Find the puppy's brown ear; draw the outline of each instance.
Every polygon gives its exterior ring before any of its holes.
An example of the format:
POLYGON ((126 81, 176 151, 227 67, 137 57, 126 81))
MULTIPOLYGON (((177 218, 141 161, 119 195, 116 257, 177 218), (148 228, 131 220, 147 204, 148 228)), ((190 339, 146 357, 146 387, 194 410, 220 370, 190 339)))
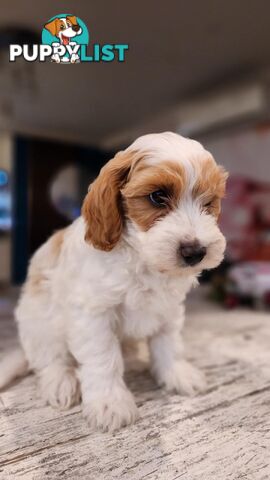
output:
POLYGON ((214 201, 213 202, 212 209, 213 215, 217 218, 215 219, 219 220, 221 212, 221 201, 224 197, 226 192, 226 184, 229 174, 222 166, 218 166, 216 178, 215 180, 216 182, 215 186, 216 190, 215 189, 216 197, 214 201))
POLYGON ((77 25, 78 24, 77 19, 77 17, 75 16, 68 16, 66 17, 73 25, 77 25))
POLYGON ((48 30, 53 36, 57 36, 58 26, 59 19, 56 18, 50 22, 44 25, 44 28, 48 30))
POLYGON ((86 229, 85 240, 93 245, 95 248, 106 251, 111 251, 115 246, 120 238, 124 223, 124 219, 123 208, 121 198, 121 190, 127 181, 130 170, 136 161, 131 153, 120 152, 102 168, 99 175, 90 187, 89 192, 85 198, 82 209, 82 214, 86 223, 86 229))
POLYGON ((226 183, 229 176, 229 174, 225 169, 223 166, 218 166, 218 179, 217 184, 218 194, 219 198, 223 198, 225 196, 226 188, 226 183))

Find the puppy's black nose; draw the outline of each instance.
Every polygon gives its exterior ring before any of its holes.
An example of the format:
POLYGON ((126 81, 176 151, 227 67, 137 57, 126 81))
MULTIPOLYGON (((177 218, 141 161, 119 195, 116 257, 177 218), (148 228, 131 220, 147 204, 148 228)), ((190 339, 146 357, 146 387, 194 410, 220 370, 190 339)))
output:
POLYGON ((80 26, 78 25, 73 25, 72 28, 75 32, 78 32, 80 28, 80 26))
POLYGON ((180 253, 185 263, 189 266, 193 266, 199 263, 205 257, 206 253, 206 248, 201 246, 197 243, 185 243, 180 246, 180 253))

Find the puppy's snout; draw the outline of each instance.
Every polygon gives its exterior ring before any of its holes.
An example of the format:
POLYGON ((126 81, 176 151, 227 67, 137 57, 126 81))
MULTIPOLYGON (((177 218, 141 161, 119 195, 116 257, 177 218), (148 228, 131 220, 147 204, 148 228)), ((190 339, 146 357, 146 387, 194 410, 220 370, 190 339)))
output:
POLYGON ((78 25, 73 25, 72 27, 72 31, 73 29, 76 33, 77 32, 80 30, 80 26, 78 25))
POLYGON ((185 243, 181 244, 180 249, 180 254, 186 265, 191 266, 193 266, 201 262, 204 257, 205 257, 206 253, 206 248, 202 246, 197 242, 192 242, 194 243, 185 243))

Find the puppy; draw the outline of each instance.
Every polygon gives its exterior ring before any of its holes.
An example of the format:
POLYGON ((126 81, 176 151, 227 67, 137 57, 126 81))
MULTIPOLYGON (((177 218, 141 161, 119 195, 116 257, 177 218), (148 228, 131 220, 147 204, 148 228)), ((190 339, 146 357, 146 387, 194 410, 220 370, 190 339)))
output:
MULTIPOLYGON (((71 39, 78 35, 82 34, 82 29, 79 25, 76 16, 69 16, 62 18, 56 18, 50 22, 43 27, 48 30, 52 35, 60 39, 60 44, 65 46, 69 45, 73 46, 76 45, 76 42, 72 42, 71 39)), ((60 58, 59 54, 56 54, 51 57, 57 63, 63 62, 66 63, 70 62, 73 63, 79 61, 79 56, 76 54, 72 54, 69 61, 69 57, 63 56, 65 57, 60 58)), ((55 42, 51 45, 55 46, 60 45, 55 42)))
POLYGON ((138 414, 134 399, 123 379, 124 367, 120 343, 125 339, 147 339, 150 351, 151 369, 158 385, 180 394, 193 394, 204 388, 203 375, 185 360, 181 334, 184 318, 184 301, 187 293, 196 283, 202 270, 216 267, 223 259, 225 240, 217 225, 221 200, 224 195, 227 175, 222 167, 217 166, 212 156, 199 143, 170 132, 142 136, 106 164, 90 187, 83 204, 82 215, 69 227, 56 233, 36 252, 31 261, 27 279, 16 312, 20 338, 24 353, 15 352, 0 370, 0 387, 17 374, 30 369, 37 373, 43 399, 54 407, 67 408, 78 402, 81 393, 84 414, 91 427, 110 431, 134 422, 138 414))

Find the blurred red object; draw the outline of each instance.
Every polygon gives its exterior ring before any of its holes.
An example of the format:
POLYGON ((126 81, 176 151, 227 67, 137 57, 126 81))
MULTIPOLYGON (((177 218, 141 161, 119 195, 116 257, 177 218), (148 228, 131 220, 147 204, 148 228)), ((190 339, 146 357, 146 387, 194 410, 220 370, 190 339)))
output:
POLYGON ((240 300, 239 299, 236 295, 232 294, 228 294, 225 298, 224 303, 225 307, 229 309, 232 309, 236 307, 240 304, 240 300))
POLYGON ((227 239, 227 259, 233 262, 247 260, 261 260, 270 261, 270 183, 262 183, 243 177, 237 176, 229 178, 226 197, 223 204, 223 209, 221 217, 221 227, 227 239))

